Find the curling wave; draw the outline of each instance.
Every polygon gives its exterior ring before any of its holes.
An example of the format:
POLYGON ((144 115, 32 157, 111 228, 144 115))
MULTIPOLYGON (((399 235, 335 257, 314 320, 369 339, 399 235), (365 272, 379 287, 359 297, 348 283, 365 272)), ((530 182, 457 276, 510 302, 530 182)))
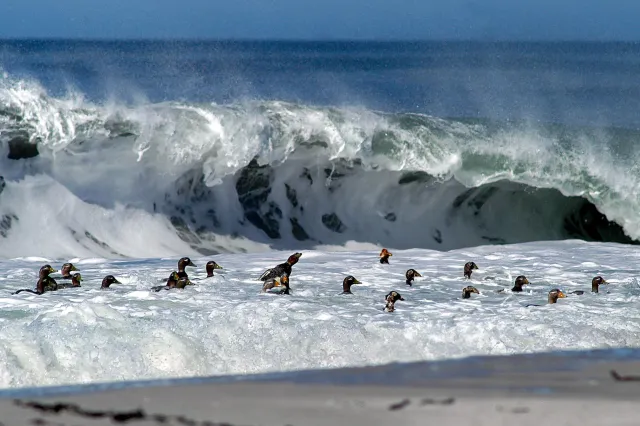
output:
POLYGON ((378 112, 356 108, 319 107, 275 101, 254 101, 225 105, 170 102, 138 105, 92 104, 75 92, 63 99, 49 96, 39 83, 5 77, 0 80, 0 189, 0 256, 52 256, 152 257, 192 252, 207 253, 365 244, 404 248, 450 249, 484 244, 566 239, 635 243, 640 237, 640 156, 634 144, 640 133, 618 129, 581 129, 559 126, 446 119, 416 114, 378 112))

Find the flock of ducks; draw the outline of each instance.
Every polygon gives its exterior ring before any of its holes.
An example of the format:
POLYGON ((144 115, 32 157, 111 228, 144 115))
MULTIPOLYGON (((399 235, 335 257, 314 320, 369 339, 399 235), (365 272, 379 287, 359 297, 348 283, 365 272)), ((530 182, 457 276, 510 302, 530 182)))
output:
MULTIPOLYGON (((26 292, 40 295, 52 291, 75 287, 81 287, 82 277, 77 268, 71 263, 64 263, 61 268, 61 279, 70 280, 70 284, 60 284, 50 275, 57 272, 51 265, 47 264, 41 267, 39 271, 39 277, 35 290, 29 289, 21 289, 11 294, 26 292)), ((302 253, 297 252, 288 257, 287 261, 265 271, 258 279, 263 282, 262 292, 286 295, 290 294, 290 279, 292 268, 300 259, 302 253)), ((170 290, 175 288, 182 289, 189 285, 193 285, 185 271, 186 267, 196 267, 189 257, 183 257, 177 262, 178 269, 171 272, 164 285, 150 287, 152 291, 170 290)), ((384 312, 394 312, 396 302, 406 300, 395 290, 388 293, 385 297, 384 312)), ((352 294, 351 287, 362 282, 350 275, 343 279, 343 294, 352 294)), ((555 304, 559 298, 565 298, 566 294, 559 289, 555 288, 548 292, 548 304, 555 304)), ((515 280, 512 292, 523 292, 523 286, 530 283, 524 275, 519 275, 515 280)), ((423 277, 416 269, 408 269, 405 274, 406 285, 412 286, 415 277, 423 277)), ((479 267, 473 262, 467 262, 464 266, 463 274, 466 279, 470 279, 472 274, 479 267)), ((469 299, 472 294, 481 294, 476 287, 470 285, 462 288, 462 299, 469 299)), ((205 266, 207 278, 214 276, 214 270, 223 268, 214 261, 208 261, 205 266)), ((112 275, 107 275, 102 280, 101 289, 107 289, 113 284, 122 284, 112 275)), ((592 278, 592 292, 598 293, 600 285, 609 283, 600 276, 592 278)), ((379 255, 379 264, 389 264, 389 258, 393 255, 386 249, 382 249, 379 255)), ((578 290, 570 293, 579 295, 584 294, 584 291, 578 290)), ((529 304, 525 306, 541 306, 539 305, 529 304)), ((505 292, 504 288, 497 292, 505 292)))

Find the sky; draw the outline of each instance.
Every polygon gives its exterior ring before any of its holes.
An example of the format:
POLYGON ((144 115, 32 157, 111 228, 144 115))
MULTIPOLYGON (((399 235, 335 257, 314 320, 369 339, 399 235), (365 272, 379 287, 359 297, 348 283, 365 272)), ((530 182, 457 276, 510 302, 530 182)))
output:
POLYGON ((0 38, 137 38, 278 39, 433 40, 586 40, 601 41, 616 40, 633 41, 640 40, 640 0, 365 0, 0 0, 0 38))

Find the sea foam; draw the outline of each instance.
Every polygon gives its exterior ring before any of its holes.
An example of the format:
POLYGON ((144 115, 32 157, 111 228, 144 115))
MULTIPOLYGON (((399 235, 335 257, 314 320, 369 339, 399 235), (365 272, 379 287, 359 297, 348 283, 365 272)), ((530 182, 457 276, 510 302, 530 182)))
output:
MULTIPOLYGON (((85 280, 81 288, 67 289, 39 296, 28 294, 10 295, 11 290, 35 286, 36 272, 44 261, 21 259, 0 261, 0 286, 6 294, 0 296, 0 387, 15 387, 228 374, 242 374, 439 359, 571 349, 592 349, 639 345, 640 317, 637 313, 640 293, 634 266, 639 256, 634 246, 568 241, 480 247, 446 252, 419 249, 394 250, 389 265, 378 264, 378 250, 340 251, 304 251, 291 276, 291 296, 263 295, 258 277, 265 269, 285 260, 289 252, 230 254, 193 258, 198 268, 187 270, 196 285, 182 290, 149 292, 175 268, 177 258, 101 260, 96 258, 74 259, 85 280), (565 291, 587 290, 582 296, 571 294, 554 305, 545 305, 548 290, 558 287, 565 291), (398 302, 394 313, 383 312, 385 294, 394 289, 407 300, 398 302), (353 287, 353 295, 341 295, 341 281, 349 273, 364 283, 353 287), (516 275, 525 274, 531 283, 521 295, 509 292, 516 275), (204 263, 213 258, 225 268, 213 278, 205 278, 204 263), (98 289, 105 274, 114 274, 123 284, 104 291, 98 289), (610 283, 597 294, 589 293, 592 276, 601 275, 610 283), (480 267, 468 281, 462 277, 463 264, 473 259, 480 267), (411 267, 422 273, 411 288, 405 285, 404 272, 411 267), (465 300, 460 298, 462 288, 471 283, 482 293, 465 300), (525 307, 529 302, 543 306, 525 307)), ((58 269, 62 260, 47 259, 58 269)))

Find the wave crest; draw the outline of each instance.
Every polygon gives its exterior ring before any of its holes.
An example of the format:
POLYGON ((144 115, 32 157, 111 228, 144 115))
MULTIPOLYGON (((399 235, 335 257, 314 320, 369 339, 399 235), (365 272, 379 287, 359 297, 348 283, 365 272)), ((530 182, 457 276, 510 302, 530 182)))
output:
POLYGON ((7 75, 0 82, 0 142, 5 152, 0 162, 8 187, 0 196, 0 211, 5 229, 0 240, 0 256, 32 249, 40 227, 56 227, 61 244, 40 246, 43 255, 62 256, 80 251, 107 256, 139 256, 191 249, 203 253, 293 247, 342 246, 352 241, 400 248, 415 247, 449 249, 479 244, 574 238, 600 241, 633 242, 640 238, 639 156, 634 144, 638 133, 619 129, 580 129, 561 126, 446 119, 416 114, 391 114, 356 108, 319 107, 275 101, 255 101, 226 105, 169 102, 142 105, 92 104, 72 92, 64 99, 51 98, 37 83, 11 80, 7 75), (117 228, 137 229, 138 239, 147 239, 147 247, 117 228))

